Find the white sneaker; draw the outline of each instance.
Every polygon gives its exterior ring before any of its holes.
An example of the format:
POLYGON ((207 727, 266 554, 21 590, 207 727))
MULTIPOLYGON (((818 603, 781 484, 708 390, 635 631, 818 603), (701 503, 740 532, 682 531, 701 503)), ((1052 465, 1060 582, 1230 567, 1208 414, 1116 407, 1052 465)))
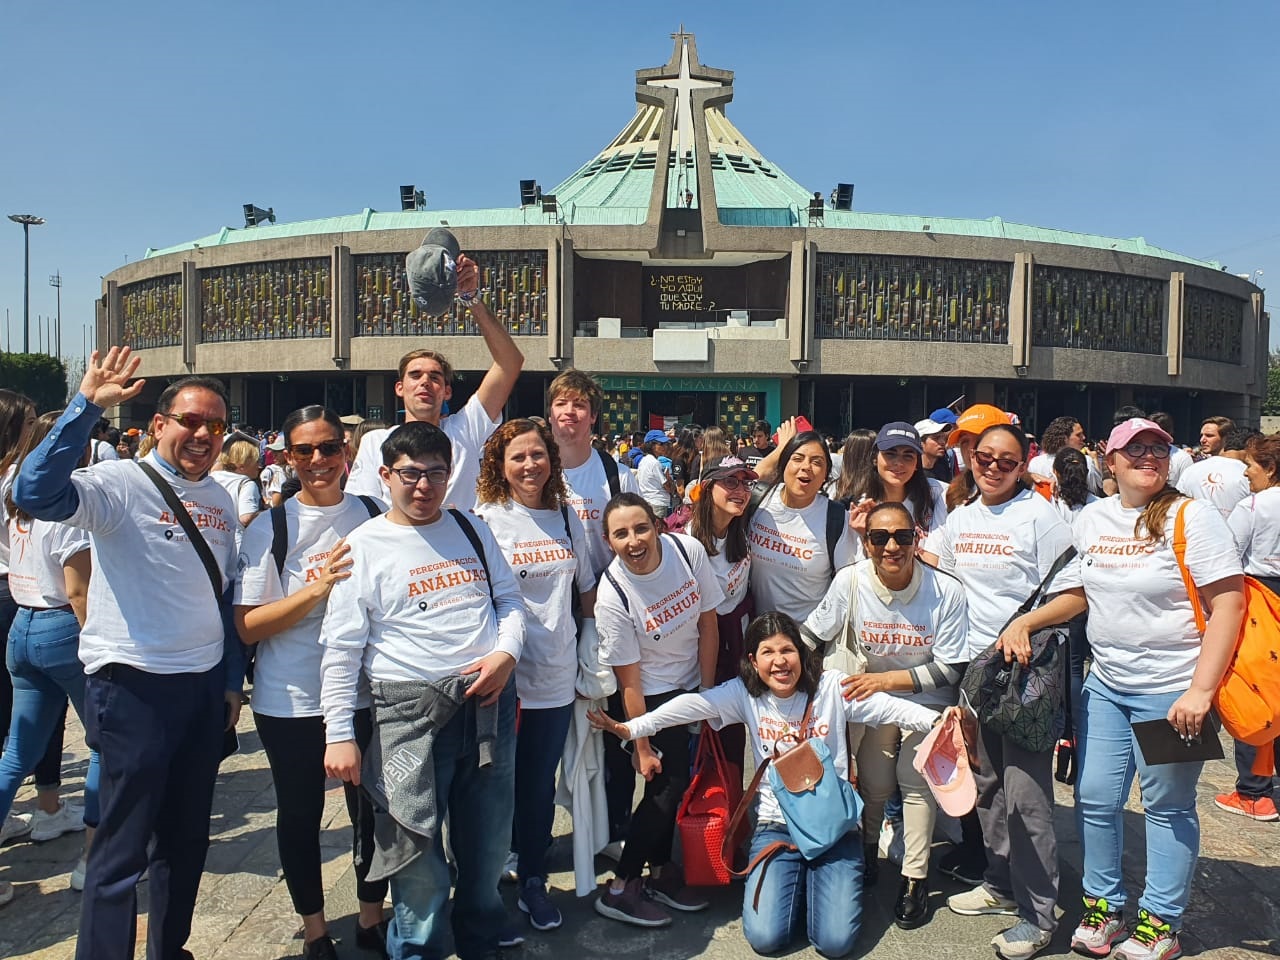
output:
POLYGON ((1018 916, 1017 903, 992 892, 984 885, 980 884, 971 890, 950 896, 946 903, 952 912, 965 916, 996 915, 1018 916))
POLYGON ((86 857, 82 855, 78 861, 70 876, 70 888, 74 891, 80 892, 84 890, 87 865, 86 857))
POLYGON ((510 851, 505 859, 500 876, 500 882, 506 882, 515 883, 519 881, 518 870, 518 855, 515 851, 510 851))
POLYGON ((997 935, 991 942, 1001 960, 1028 960, 1048 946, 1052 938, 1051 933, 1043 930, 1025 920, 1020 920, 1017 924, 997 935))
POLYGON ((63 802, 55 813, 50 814, 38 809, 32 815, 30 839, 36 842, 42 842, 54 839, 68 833, 84 831, 86 827, 84 820, 84 807, 70 802, 63 802))
POLYGON ((0 845, 28 836, 32 831, 31 815, 10 813, 0 828, 0 845))

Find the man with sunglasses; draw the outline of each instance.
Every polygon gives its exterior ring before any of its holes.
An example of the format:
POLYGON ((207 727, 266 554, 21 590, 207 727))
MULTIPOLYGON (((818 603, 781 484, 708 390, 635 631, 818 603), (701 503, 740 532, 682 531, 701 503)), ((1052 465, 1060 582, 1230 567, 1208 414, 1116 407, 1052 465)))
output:
POLYGON ((146 381, 130 381, 140 362, 127 348, 112 347, 102 359, 95 350, 77 394, 48 436, 24 463, 14 486, 15 501, 33 516, 86 529, 92 534, 95 564, 79 649, 86 673, 86 739, 101 755, 100 822, 88 859, 77 951, 80 960, 126 960, 133 957, 136 932, 136 881, 150 869, 148 957, 183 958, 208 843, 212 794, 226 729, 235 724, 240 708, 239 643, 225 633, 221 607, 210 579, 216 573, 223 591, 234 575, 236 509, 227 491, 208 475, 223 446, 227 406, 225 387, 214 378, 185 377, 165 388, 150 426, 157 445, 142 461, 105 461, 88 470, 74 470, 103 411, 138 396, 146 381), (186 508, 217 569, 208 570, 154 481, 144 472, 143 463, 154 471, 186 508))
MULTIPOLYGON (((523 368, 524 356, 504 326, 478 296, 478 269, 475 262, 461 254, 457 263, 458 299, 471 313, 493 360, 475 393, 458 412, 446 416, 444 412, 453 392, 454 368, 444 356, 431 349, 412 350, 400 359, 394 393, 405 402, 405 422, 425 422, 443 429, 453 444, 451 475, 443 502, 468 510, 474 505, 483 445, 501 421, 503 410, 523 368)), ((391 505, 390 489, 382 477, 381 444, 395 431, 394 427, 369 431, 362 440, 351 467, 346 493, 376 496, 391 505)))

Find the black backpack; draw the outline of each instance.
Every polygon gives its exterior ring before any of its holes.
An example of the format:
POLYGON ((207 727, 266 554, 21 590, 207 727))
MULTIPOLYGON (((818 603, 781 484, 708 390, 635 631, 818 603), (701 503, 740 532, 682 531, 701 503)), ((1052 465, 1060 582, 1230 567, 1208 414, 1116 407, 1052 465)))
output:
MULTIPOLYGON (((280 505, 270 509, 273 530, 272 551, 278 574, 282 577, 288 548, 287 537, 287 522, 285 512, 285 504, 280 505)), ((379 516, 382 512, 381 504, 373 497, 359 494, 359 498, 366 508, 371 518, 379 516)))

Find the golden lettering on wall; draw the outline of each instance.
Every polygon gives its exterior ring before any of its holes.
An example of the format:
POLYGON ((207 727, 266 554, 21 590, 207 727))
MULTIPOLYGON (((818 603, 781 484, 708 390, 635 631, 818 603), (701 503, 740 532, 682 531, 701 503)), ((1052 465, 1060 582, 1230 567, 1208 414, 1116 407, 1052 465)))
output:
POLYGON ((700 274, 650 274, 649 285, 657 289, 657 305, 660 310, 668 312, 701 312, 715 309, 715 301, 704 301, 704 278, 700 274))

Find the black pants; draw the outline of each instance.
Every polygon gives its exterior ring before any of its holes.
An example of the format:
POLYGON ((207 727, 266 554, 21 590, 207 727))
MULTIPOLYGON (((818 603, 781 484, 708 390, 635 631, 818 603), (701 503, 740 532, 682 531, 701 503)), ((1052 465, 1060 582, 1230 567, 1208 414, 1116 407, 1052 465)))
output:
MULTIPOLYGON (((661 753, 661 771, 645 784, 643 796, 632 814, 617 872, 618 877, 628 880, 641 876, 645 865, 661 866, 671 861, 677 809, 690 780, 690 738, 687 726, 682 724, 662 731, 650 738, 650 744, 661 753)), ((651 711, 684 691, 674 691, 645 697, 646 712, 651 711)))
MULTIPOLYGON (((276 836, 279 855, 286 883, 296 912, 304 917, 324 910, 320 834, 325 798, 326 776, 324 771, 325 731, 323 717, 280 718, 255 713, 255 722, 271 770, 277 798, 276 836)), ((353 856, 359 848, 363 855, 356 863, 357 897, 361 902, 382 903, 387 893, 388 881, 366 882, 373 848, 374 814, 364 791, 346 782, 344 789, 347 808, 353 827, 353 856)), ((363 751, 368 747, 372 730, 371 710, 365 709, 354 713, 357 746, 363 751)))
POLYGON ((130 960, 134 955, 137 915, 136 884, 149 865, 148 957, 152 960, 173 960, 183 956, 208 848, 212 797, 223 745, 225 668, 220 665, 205 673, 158 675, 113 663, 88 676, 85 691, 86 742, 101 755, 100 822, 89 856, 77 947, 77 960, 130 960))

